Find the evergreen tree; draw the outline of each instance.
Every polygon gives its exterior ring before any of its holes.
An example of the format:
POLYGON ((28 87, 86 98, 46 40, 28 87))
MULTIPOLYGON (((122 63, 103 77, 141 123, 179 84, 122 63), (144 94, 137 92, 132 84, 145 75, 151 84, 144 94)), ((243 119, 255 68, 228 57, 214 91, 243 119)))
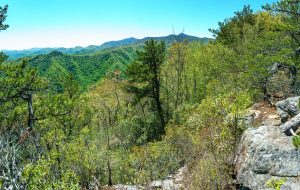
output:
POLYGON ((157 114, 160 120, 161 127, 158 132, 163 135, 164 131, 164 127, 166 122, 165 120, 161 99, 161 93, 160 70, 161 66, 165 60, 165 54, 166 48, 164 42, 157 42, 152 39, 145 42, 144 51, 137 51, 138 58, 132 64, 128 66, 127 73, 128 78, 129 76, 129 90, 135 94, 137 99, 139 100, 143 98, 149 98, 154 100, 155 105, 157 114))
POLYGON ((282 0, 272 4, 268 4, 262 7, 266 10, 271 11, 272 11, 276 13, 280 13, 283 17, 285 20, 286 25, 287 23, 286 30, 287 34, 289 34, 292 38, 294 40, 294 44, 292 44, 298 48, 300 44, 300 1, 298 0, 282 0))
POLYGON ((8 27, 8 25, 4 24, 5 20, 6 20, 6 16, 8 8, 8 6, 6 5, 3 7, 0 6, 0 31, 2 30, 6 30, 8 27))
POLYGON ((238 50, 241 44, 245 41, 248 36, 247 35, 247 30, 250 28, 254 27, 255 23, 255 15, 253 14, 253 10, 251 9, 249 5, 248 6, 244 6, 243 10, 235 12, 235 15, 231 18, 227 19, 226 18, 224 22, 219 22, 218 25, 219 25, 219 29, 209 29, 209 31, 213 33, 213 34, 216 38, 216 41, 226 45, 237 50, 238 50))

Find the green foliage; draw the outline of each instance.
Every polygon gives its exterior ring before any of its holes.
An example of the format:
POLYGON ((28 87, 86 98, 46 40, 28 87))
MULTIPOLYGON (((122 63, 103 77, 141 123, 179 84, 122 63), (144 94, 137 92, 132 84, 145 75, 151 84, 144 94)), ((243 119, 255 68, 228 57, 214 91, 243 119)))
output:
POLYGON ((8 6, 6 5, 3 7, 0 6, 0 31, 2 30, 6 30, 8 27, 8 25, 4 24, 5 21, 7 16, 8 6))
POLYGON ((300 10, 299 1, 295 0, 281 0, 272 4, 268 4, 262 7, 264 8, 264 9, 278 13, 282 16, 286 25, 284 29, 288 35, 292 36, 293 41, 290 45, 295 48, 299 48, 298 47, 300 43, 300 37, 299 33, 300 29, 299 25, 300 21, 300 17, 299 12, 300 10))
POLYGON ((247 32, 250 32, 246 29, 253 27, 255 24, 255 15, 253 14, 253 10, 251 9, 249 5, 244 7, 242 11, 235 12, 235 16, 231 18, 227 19, 223 22, 219 22, 219 29, 210 29, 210 31, 215 35, 213 36, 217 37, 217 41, 234 48, 238 48, 240 43, 243 43, 244 40, 247 40, 247 32))
POLYGON ((144 98, 150 99, 154 105, 154 110, 156 110, 157 115, 160 121, 161 125, 156 132, 156 134, 160 135, 164 133, 165 122, 166 123, 163 111, 161 99, 161 86, 160 77, 161 65, 165 62, 166 51, 165 42, 157 42, 152 39, 145 42, 144 50, 137 52, 138 56, 137 60, 128 66, 126 73, 127 74, 129 83, 127 87, 128 90, 135 95, 137 101, 141 101, 144 98))
POLYGON ((26 130, 30 131, 32 130, 36 130, 34 124, 35 117, 37 117, 34 113, 34 105, 36 97, 44 90, 47 88, 47 80, 46 80, 38 75, 36 70, 29 67, 27 60, 22 60, 17 63, 10 63, 4 62, 0 63, 0 71, 1 75, 0 80, 0 100, 1 104, 0 111, 1 109, 0 118, 0 132, 10 130, 19 132, 26 130))
MULTIPOLYGON (((141 43, 127 46, 137 40, 131 39, 120 42, 113 42, 103 45, 112 48, 99 50, 97 46, 85 49, 77 48, 70 50, 75 54, 67 55, 55 50, 49 54, 36 56, 27 61, 9 62, 4 54, 0 53, 0 136, 9 134, 12 140, 9 144, 21 146, 17 153, 17 168, 21 168, 22 185, 29 189, 95 189, 107 184, 138 184, 145 185, 154 180, 162 179, 183 166, 188 166, 189 172, 185 177, 190 184, 185 184, 187 189, 228 189, 232 181, 233 166, 232 161, 244 127, 240 120, 246 109, 255 101, 259 101, 265 92, 269 66, 275 62, 286 63, 290 65, 296 65, 297 60, 294 55, 294 43, 298 36, 288 35, 287 31, 297 31, 298 16, 286 11, 299 11, 286 0, 265 8, 278 11, 276 15, 271 12, 262 12, 254 13, 248 5, 232 17, 219 24, 219 29, 211 30, 216 37, 216 41, 208 44, 188 42, 195 40, 182 34, 169 36, 167 43, 144 39, 145 44, 140 51, 134 51, 141 48, 141 43), (32 151, 41 146, 43 156, 32 151), (32 130, 27 130, 28 126, 34 126, 32 130), (280 8, 286 12, 276 10, 280 8)), ((268 186, 277 189, 285 182, 281 179, 268 181, 268 186)), ((300 137, 295 135, 292 142, 296 148, 300 148, 300 137)), ((2 171, 5 166, 0 165, 2 171)))
POLYGON ((54 153, 49 158, 43 157, 45 158, 40 158, 37 163, 33 164, 29 164, 25 166, 22 177, 23 182, 26 184, 26 188, 34 190, 43 189, 48 190, 52 189, 79 190, 79 179, 74 172, 70 171, 61 171, 62 175, 58 176, 53 176, 52 173, 53 167, 55 163, 55 158, 56 160, 59 155, 58 155, 54 153))
POLYGON ((155 133, 155 126, 159 125, 159 123, 152 121, 155 121, 156 117, 150 118, 152 117, 148 116, 146 121, 141 118, 137 116, 133 116, 132 118, 125 119, 121 121, 119 126, 120 130, 118 135, 120 139, 122 139, 123 144, 128 147, 139 145, 144 145, 152 139, 158 138, 157 137, 155 133))
POLYGON ((36 69, 33 69, 28 66, 28 62, 27 60, 23 60, 18 63, 5 63, 5 62, 0 64, 1 77, 0 80, 0 87, 2 90, 0 99, 3 101, 7 101, 8 99, 15 98, 22 98, 24 99, 28 93, 33 92, 38 92, 44 89, 46 85, 46 81, 38 75, 36 69))
POLYGON ((57 79, 61 82, 57 83, 61 86, 61 92, 48 95, 45 99, 41 100, 47 105, 46 110, 42 110, 48 114, 47 116, 52 123, 48 123, 45 120, 45 126, 51 125, 55 128, 59 130, 63 133, 63 138, 67 141, 75 137, 77 137, 81 130, 85 127, 91 122, 92 112, 91 108, 87 108, 87 101, 83 96, 82 98, 79 90, 79 86, 75 80, 72 74, 66 74, 57 79))
POLYGON ((142 99, 142 98, 151 96, 154 97, 155 95, 153 91, 158 88, 156 82, 159 82, 160 68, 165 59, 165 45, 163 42, 159 43, 153 40, 151 40, 146 42, 144 47, 144 51, 137 51, 138 56, 137 60, 128 66, 126 73, 128 80, 133 84, 128 89, 135 93, 138 99, 142 99))
POLYGON ((295 148, 300 149, 300 136, 296 135, 298 136, 293 136, 292 140, 293 142, 293 146, 294 144, 295 148))
POLYGON ((176 153, 174 147, 170 144, 161 141, 161 142, 150 143, 144 147, 132 147, 131 152, 128 159, 126 163, 129 170, 126 170, 126 175, 131 177, 130 181, 135 184, 145 184, 151 181, 161 179, 171 173, 175 172, 179 167, 179 161, 176 157, 176 153))
POLYGON ((282 185, 285 183, 286 179, 284 178, 276 180, 277 179, 271 178, 266 184, 268 188, 272 188, 276 190, 280 190, 282 185))
MULTIPOLYGON (((36 68, 40 75, 47 77, 51 81, 55 87, 59 89, 59 86, 57 86, 56 81, 58 77, 58 73, 71 73, 74 77, 75 81, 78 82, 82 90, 86 90, 89 86, 95 83, 105 76, 108 73, 113 71, 117 69, 121 71, 121 72, 125 71, 126 65, 133 61, 136 56, 135 53, 135 48, 129 47, 124 47, 126 48, 121 48, 109 50, 105 50, 98 52, 94 54, 84 55, 68 55, 55 51, 49 54, 45 55, 39 55, 29 60, 32 67, 36 68)), ((124 77, 124 73, 120 76, 124 77)))

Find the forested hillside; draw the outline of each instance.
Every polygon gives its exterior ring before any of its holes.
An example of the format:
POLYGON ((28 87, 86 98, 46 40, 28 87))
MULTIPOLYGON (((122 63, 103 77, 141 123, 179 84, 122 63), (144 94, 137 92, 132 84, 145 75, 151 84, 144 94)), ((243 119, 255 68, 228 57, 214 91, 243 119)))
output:
MULTIPOLYGON (((58 51, 54 51, 48 54, 44 55, 39 55, 29 59, 29 65, 37 69, 37 70, 41 76, 44 76, 50 80, 55 81, 60 73, 69 73, 73 75, 75 81, 79 83, 79 84, 82 89, 86 89, 89 85, 93 84, 98 81, 106 75, 108 75, 116 70, 123 72, 128 64, 133 61, 136 56, 136 47, 125 47, 123 48, 118 48, 100 51, 93 54, 85 55, 72 55, 64 54, 58 51)), ((124 74, 121 75, 124 77, 124 74)))
MULTIPOLYGON (((265 5, 262 10, 254 13, 250 6, 245 6, 220 23, 218 28, 209 30, 215 35, 215 40, 206 43, 182 34, 167 39, 163 38, 145 39, 136 43, 134 39, 104 44, 107 49, 87 51, 80 55, 70 55, 57 51, 28 58, 12 61, 2 52, 0 56, 0 189, 114 189, 116 184, 137 185, 133 188, 147 188, 152 181, 163 179, 183 167, 188 169, 179 188, 192 190, 207 189, 239 189, 244 184, 238 184, 235 178, 234 159, 242 135, 247 126, 241 120, 246 110, 255 102, 268 100, 268 85, 269 69, 276 62, 293 69, 290 94, 299 95, 299 76, 300 6, 297 0, 282 0, 276 3, 265 5)), ((8 7, 0 7, 0 30, 8 29, 4 19, 9 16, 8 7)), ((266 188, 280 188, 281 181, 266 181, 266 188)), ((295 143, 295 148, 300 146, 295 143)))

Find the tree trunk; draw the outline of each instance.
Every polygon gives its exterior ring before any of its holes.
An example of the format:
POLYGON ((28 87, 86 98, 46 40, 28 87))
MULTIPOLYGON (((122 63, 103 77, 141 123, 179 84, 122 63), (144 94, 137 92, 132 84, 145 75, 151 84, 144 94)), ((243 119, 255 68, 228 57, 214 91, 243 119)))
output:
POLYGON ((165 121, 164 116, 163 110, 160 99, 159 87, 155 90, 154 95, 155 95, 154 97, 157 109, 158 115, 160 119, 161 124, 161 128, 160 130, 161 134, 164 134, 165 121))
POLYGON ((34 116, 34 112, 32 98, 32 94, 30 93, 27 98, 28 108, 28 130, 31 131, 32 131, 32 130, 34 127, 35 122, 33 121, 35 120, 34 116))
POLYGON ((113 185, 112 180, 112 172, 111 167, 109 159, 107 163, 108 173, 108 186, 112 186, 113 185))
MULTIPOLYGON (((27 101, 28 107, 28 126, 27 131, 31 133, 33 137, 35 144, 36 150, 38 154, 42 154, 42 150, 39 144, 39 138, 35 133, 33 130, 33 129, 35 126, 35 118, 33 104, 33 97, 31 91, 28 95, 25 100, 27 101)), ((37 157, 36 159, 38 159, 37 157)))

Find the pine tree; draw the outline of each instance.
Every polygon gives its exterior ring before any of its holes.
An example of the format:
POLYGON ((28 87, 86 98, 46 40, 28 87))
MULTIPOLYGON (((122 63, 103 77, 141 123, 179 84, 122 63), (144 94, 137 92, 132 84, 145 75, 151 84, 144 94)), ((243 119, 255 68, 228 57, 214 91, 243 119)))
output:
POLYGON ((262 7, 266 10, 275 12, 281 14, 285 20, 285 22, 289 25, 285 27, 286 29, 287 34, 289 34, 292 38, 294 42, 294 44, 292 44, 298 48, 300 44, 300 1, 298 0, 282 0, 272 4, 268 4, 262 7))
POLYGON ((6 16, 8 8, 8 6, 6 5, 3 7, 0 6, 0 31, 2 30, 6 30, 8 27, 8 25, 4 24, 5 20, 6 20, 6 16))
POLYGON ((137 51, 138 57, 132 64, 128 66, 127 73, 128 78, 129 76, 129 91, 133 92, 136 96, 137 100, 144 98, 149 98, 154 100, 155 108, 160 121, 161 126, 159 130, 159 134, 163 134, 166 121, 165 120, 161 99, 161 93, 160 70, 161 66, 165 60, 166 48, 164 42, 157 42, 152 39, 145 42, 145 46, 143 47, 144 51, 137 51))

